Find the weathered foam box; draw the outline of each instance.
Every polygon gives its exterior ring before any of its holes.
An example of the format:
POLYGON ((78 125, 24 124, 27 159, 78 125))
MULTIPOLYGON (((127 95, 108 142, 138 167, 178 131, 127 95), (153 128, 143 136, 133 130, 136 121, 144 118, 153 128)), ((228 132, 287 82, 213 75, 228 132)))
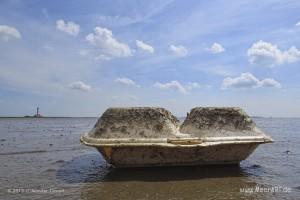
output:
POLYGON ((96 147, 106 160, 115 167, 139 167, 162 166, 197 165, 224 164, 237 164, 242 160, 246 159, 256 148, 259 144, 273 142, 271 138, 258 129, 250 117, 241 108, 203 107, 193 108, 181 125, 179 120, 164 108, 142 107, 132 107, 130 108, 108 108, 99 119, 92 130, 88 133, 81 136, 81 142, 86 145, 96 147))

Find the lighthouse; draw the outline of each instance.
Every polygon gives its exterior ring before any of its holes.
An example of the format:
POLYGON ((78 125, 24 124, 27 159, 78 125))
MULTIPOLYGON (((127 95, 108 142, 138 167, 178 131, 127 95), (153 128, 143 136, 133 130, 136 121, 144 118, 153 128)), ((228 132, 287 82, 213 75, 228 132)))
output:
POLYGON ((40 115, 39 111, 39 107, 37 107, 36 111, 36 115, 35 113, 34 117, 39 118, 44 116, 40 115))

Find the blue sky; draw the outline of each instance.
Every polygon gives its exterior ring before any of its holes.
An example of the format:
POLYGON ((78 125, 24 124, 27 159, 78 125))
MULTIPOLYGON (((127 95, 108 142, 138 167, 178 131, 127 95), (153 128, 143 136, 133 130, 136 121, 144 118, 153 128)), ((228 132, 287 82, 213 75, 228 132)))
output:
POLYGON ((36 106, 40 106, 42 114, 50 116, 98 116, 107 108, 113 106, 164 106, 178 116, 184 116, 193 106, 235 106, 242 107, 251 115, 283 117, 300 117, 300 2, 295 0, 235 1, 192 1, 157 1, 92 1, 74 0, 70 1, 12 0, 2 0, 0 6, 0 116, 21 116, 34 113, 36 106))

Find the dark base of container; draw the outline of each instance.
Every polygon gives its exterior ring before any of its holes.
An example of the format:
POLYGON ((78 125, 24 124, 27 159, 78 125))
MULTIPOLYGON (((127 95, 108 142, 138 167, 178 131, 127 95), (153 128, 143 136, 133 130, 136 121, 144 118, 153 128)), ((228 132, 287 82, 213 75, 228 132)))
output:
POLYGON ((103 155, 107 162, 117 168, 138 167, 147 167, 170 166, 184 166, 207 165, 238 165, 240 161, 245 159, 255 150, 258 145, 257 143, 251 143, 247 144, 222 144, 210 146, 200 147, 202 146, 190 147, 171 147, 141 146, 129 146, 107 147, 98 147, 99 152, 103 155))

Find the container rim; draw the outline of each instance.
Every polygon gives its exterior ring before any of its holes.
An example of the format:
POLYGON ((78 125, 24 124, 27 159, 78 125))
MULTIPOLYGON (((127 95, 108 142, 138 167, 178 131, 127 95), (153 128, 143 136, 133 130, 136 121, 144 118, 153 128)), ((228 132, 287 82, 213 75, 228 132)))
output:
POLYGON ((87 134, 83 134, 80 138, 80 141, 84 144, 88 146, 99 147, 105 147, 109 146, 114 147, 139 146, 149 146, 172 147, 201 147, 226 144, 228 145, 233 144, 247 144, 251 143, 256 144, 271 143, 275 141, 270 137, 265 135, 263 136, 239 136, 217 137, 211 137, 199 138, 195 137, 175 138, 95 138, 91 137, 87 134))

